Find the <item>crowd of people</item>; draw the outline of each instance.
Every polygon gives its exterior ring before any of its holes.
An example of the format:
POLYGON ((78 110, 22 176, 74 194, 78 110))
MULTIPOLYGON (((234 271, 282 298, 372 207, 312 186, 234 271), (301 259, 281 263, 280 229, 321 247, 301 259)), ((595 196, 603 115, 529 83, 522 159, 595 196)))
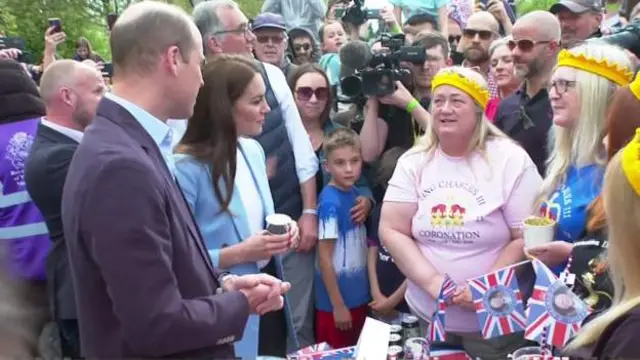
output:
MULTIPOLYGON (((47 28, 42 62, 35 71, 20 61, 20 49, 0 48, 0 234, 3 266, 0 272, 0 358, 234 358, 279 357, 323 341, 335 348, 355 346, 367 316, 396 325, 409 315, 416 316, 424 332, 430 324, 445 277, 458 284, 447 309, 446 340, 436 345, 461 349, 475 359, 502 359, 530 343, 521 332, 491 339, 480 336, 473 297, 466 281, 527 259, 538 259, 568 282, 572 291, 594 310, 574 340, 554 352, 580 359, 639 358, 640 346, 633 341, 640 326, 636 230, 640 232, 640 119, 640 80, 634 80, 639 63, 632 50, 597 39, 624 26, 619 0, 561 0, 546 11, 538 10, 516 17, 512 3, 501 0, 392 1, 380 9, 376 19, 353 21, 354 3, 342 0, 295 2, 265 0, 261 13, 250 20, 234 0, 214 0, 198 3, 191 14, 166 3, 147 0, 128 6, 109 30, 111 62, 93 51, 87 38, 78 39, 73 60, 57 57, 56 46, 67 41, 65 33, 47 28), (346 96, 342 81, 374 66, 352 69, 348 60, 360 43, 376 57, 393 56, 387 38, 399 39, 421 56, 398 62, 402 73, 390 94, 346 96), (544 216, 556 222, 555 241, 525 248, 522 225, 530 216, 544 216)), ((518 280, 525 301, 532 294, 534 274, 530 264, 519 267, 518 280)))

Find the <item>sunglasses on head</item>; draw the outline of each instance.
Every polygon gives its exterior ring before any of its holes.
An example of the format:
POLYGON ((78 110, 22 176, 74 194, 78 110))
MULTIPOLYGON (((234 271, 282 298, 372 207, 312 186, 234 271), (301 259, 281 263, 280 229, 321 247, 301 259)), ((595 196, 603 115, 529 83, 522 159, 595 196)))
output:
POLYGON ((258 43, 265 44, 269 43, 270 42, 274 44, 280 44, 284 41, 284 37, 279 35, 273 36, 261 35, 256 37, 258 43))
POLYGON ((326 87, 313 88, 309 87, 300 87, 296 90, 296 94, 299 100, 306 101, 310 100, 314 94, 318 101, 324 101, 328 99, 329 93, 329 89, 326 87))
POLYGON ((509 40, 508 44, 508 48, 512 51, 516 49, 517 47, 520 51, 524 52, 528 52, 532 50, 536 45, 541 44, 546 44, 552 42, 550 41, 535 41, 527 39, 521 39, 516 41, 514 40, 509 40))
POLYGON ((474 38, 475 38, 477 34, 479 36, 481 40, 487 40, 491 39, 494 35, 494 33, 490 31, 486 30, 480 30, 466 29, 464 30, 463 31, 463 36, 467 38, 473 39, 474 38))
POLYGON ((310 44, 306 43, 302 44, 298 44, 294 45, 295 52, 296 51, 300 51, 301 49, 305 51, 308 51, 310 48, 310 44))

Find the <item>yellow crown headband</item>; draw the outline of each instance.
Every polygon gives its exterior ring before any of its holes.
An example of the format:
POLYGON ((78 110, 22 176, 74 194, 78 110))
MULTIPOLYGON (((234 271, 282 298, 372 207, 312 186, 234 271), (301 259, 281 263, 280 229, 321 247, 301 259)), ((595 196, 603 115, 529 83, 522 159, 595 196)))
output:
POLYGON ((630 90, 639 101, 640 99, 640 79, 637 75, 635 79, 630 85, 629 88, 630 90))
POLYGON ((637 128, 634 139, 628 144, 627 144, 623 150, 622 165, 623 171, 630 184, 638 196, 640 196, 640 128, 637 128))
POLYGON ((621 86, 627 86, 633 79, 633 74, 629 68, 604 60, 597 60, 591 57, 588 57, 582 54, 574 54, 567 50, 562 50, 558 56, 558 66, 565 66, 578 69, 597 75, 601 76, 621 86))
POLYGON ((440 72, 432 79, 432 93, 438 87, 444 85, 449 85, 455 87, 471 96, 474 100, 480 104, 483 109, 486 108, 490 98, 489 92, 476 82, 456 72, 449 70, 440 72))

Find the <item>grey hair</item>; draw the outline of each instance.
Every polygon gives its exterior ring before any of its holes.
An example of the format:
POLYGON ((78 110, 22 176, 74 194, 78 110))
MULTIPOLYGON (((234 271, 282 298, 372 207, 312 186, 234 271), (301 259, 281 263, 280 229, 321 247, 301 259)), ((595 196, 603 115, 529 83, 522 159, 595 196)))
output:
POLYGON ((218 14, 220 8, 223 7, 231 9, 239 8, 238 4, 233 0, 214 0, 210 1, 205 1, 198 4, 195 7, 192 14, 193 19, 203 39, 205 52, 208 52, 207 43, 208 39, 215 34, 226 30, 222 24, 221 20, 218 14))
POLYGON ((501 46, 507 46, 510 40, 512 40, 512 36, 508 34, 508 36, 503 37, 496 40, 492 42, 488 50, 489 56, 491 57, 496 49, 501 46))

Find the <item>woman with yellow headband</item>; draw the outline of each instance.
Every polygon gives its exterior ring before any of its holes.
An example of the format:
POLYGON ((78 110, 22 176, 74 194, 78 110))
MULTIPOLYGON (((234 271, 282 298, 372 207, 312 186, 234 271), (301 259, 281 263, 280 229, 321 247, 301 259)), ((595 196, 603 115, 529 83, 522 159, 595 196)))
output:
POLYGON ((549 83, 549 96, 553 112, 553 125, 550 133, 552 146, 547 162, 547 171, 536 207, 543 216, 551 218, 557 222, 555 237, 556 241, 527 249, 528 254, 538 258, 550 267, 556 274, 560 274, 566 267, 573 248, 573 243, 586 235, 587 209, 601 191, 606 154, 602 141, 605 134, 605 118, 608 107, 615 90, 630 83, 632 79, 631 62, 627 54, 621 48, 603 44, 586 43, 569 50, 563 50, 558 57, 558 63, 549 83))
POLYGON ((487 84, 482 75, 470 69, 454 67, 441 70, 432 81, 432 99, 430 111, 433 118, 417 145, 402 156, 389 183, 383 204, 379 232, 382 241, 409 282, 405 297, 412 312, 425 324, 430 321, 436 308, 435 303, 445 275, 448 274, 460 289, 450 300, 451 304, 447 309, 446 344, 462 346, 469 355, 486 359, 506 359, 508 354, 525 344, 522 332, 486 341, 482 338, 470 292, 465 285, 466 281, 522 260, 524 256, 521 228, 524 219, 529 216, 542 181, 535 165, 523 149, 504 135, 486 119, 484 110, 489 99, 487 84))
POLYGON ((617 358, 622 359, 637 359, 640 355, 640 345, 637 335, 640 330, 640 263, 640 243, 637 238, 640 231, 640 128, 634 139, 621 151, 614 156, 607 167, 604 183, 604 205, 607 216, 609 235, 608 260, 615 291, 614 303, 610 309, 587 324, 569 346, 567 352, 572 353, 578 352, 581 357, 603 359, 617 358))

